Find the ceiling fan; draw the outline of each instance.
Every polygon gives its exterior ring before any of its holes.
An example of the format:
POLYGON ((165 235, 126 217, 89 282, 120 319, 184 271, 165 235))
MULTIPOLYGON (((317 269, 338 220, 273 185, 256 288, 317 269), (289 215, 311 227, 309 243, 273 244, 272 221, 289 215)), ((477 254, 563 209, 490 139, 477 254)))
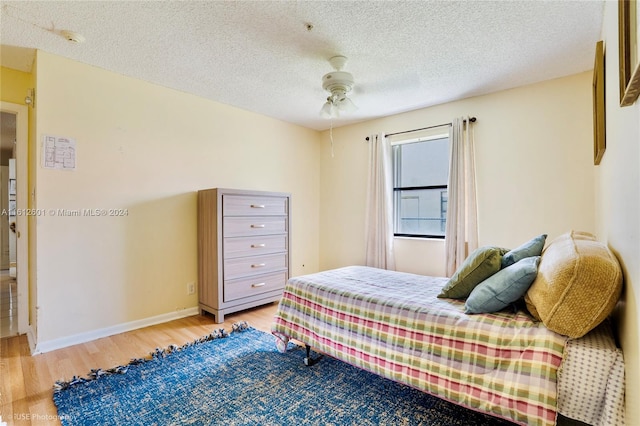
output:
POLYGON ((335 70, 326 74, 322 77, 322 88, 330 93, 320 112, 322 118, 332 118, 339 117, 341 113, 348 113, 353 112, 358 109, 353 102, 346 96, 353 89, 354 83, 353 76, 349 73, 342 70, 348 59, 344 56, 338 55, 329 59, 330 63, 335 70))

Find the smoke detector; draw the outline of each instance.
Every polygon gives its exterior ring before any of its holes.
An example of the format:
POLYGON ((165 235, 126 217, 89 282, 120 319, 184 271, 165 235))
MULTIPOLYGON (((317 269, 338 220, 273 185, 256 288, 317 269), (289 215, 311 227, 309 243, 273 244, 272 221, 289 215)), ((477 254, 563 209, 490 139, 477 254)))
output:
POLYGON ((74 43, 83 43, 85 40, 84 36, 76 32, 68 30, 63 30, 59 33, 68 41, 74 43))

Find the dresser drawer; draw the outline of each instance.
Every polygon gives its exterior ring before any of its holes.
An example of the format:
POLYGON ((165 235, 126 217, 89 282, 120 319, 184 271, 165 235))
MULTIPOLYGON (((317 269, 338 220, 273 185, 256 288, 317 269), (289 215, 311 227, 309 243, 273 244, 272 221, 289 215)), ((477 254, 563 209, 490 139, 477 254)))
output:
POLYGON ((285 233, 280 235, 253 236, 247 237, 240 237, 224 238, 223 243, 223 248, 224 258, 229 259, 233 258, 269 254, 287 252, 287 237, 285 233))
POLYGON ((224 281, 254 275, 286 270, 287 268, 287 253, 280 253, 271 255, 257 256, 229 259, 224 259, 224 281))
POLYGON ((286 216, 288 211, 287 197, 277 197, 253 195, 223 195, 223 216, 260 216, 279 215, 286 216))
POLYGON ((223 218, 223 233, 225 238, 230 237, 250 236, 276 234, 283 234, 287 232, 287 222, 286 217, 279 217, 257 216, 255 217, 227 217, 223 218))
POLYGON ((224 300, 227 302, 247 297, 258 295, 267 292, 284 288, 288 278, 286 270, 278 273, 258 276, 255 277, 229 281, 225 281, 224 286, 224 300))

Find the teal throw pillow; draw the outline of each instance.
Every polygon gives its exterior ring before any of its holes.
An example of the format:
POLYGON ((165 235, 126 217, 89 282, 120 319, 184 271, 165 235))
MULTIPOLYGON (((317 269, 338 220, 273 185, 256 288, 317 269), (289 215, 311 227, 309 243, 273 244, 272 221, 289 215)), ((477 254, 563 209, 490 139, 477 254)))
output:
POLYGON ((465 303, 465 313, 470 314, 488 313, 500 311, 523 297, 536 278, 540 256, 533 256, 521 260, 501 270, 476 286, 467 299, 465 303))
POLYGON ((497 247, 489 246, 485 246, 477 249, 472 252, 449 280, 437 297, 440 298, 450 298, 459 299, 466 298, 477 285, 484 280, 500 270, 502 254, 507 250, 497 247))
POLYGON ((535 256, 540 256, 544 247, 547 235, 548 234, 542 234, 507 252, 502 258, 501 268, 505 268, 525 258, 535 256))

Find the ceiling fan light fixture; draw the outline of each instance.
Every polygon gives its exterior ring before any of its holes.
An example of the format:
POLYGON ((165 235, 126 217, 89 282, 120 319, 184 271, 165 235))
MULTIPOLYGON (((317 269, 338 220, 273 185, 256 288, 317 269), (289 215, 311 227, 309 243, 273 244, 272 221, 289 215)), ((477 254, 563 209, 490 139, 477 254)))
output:
POLYGON ((331 101, 327 100, 321 109, 320 114, 322 118, 328 119, 333 117, 337 115, 337 111, 335 111, 335 108, 331 101))
POLYGON ((349 73, 341 70, 346 63, 347 58, 343 56, 333 56, 329 61, 336 71, 330 72, 324 75, 322 79, 322 86, 324 90, 328 91, 330 95, 320 111, 321 117, 328 118, 338 117, 341 112, 347 113, 357 110, 355 104, 348 98, 347 94, 352 91, 354 84, 353 76, 349 73))
POLYGON ((343 112, 346 113, 352 113, 356 111, 358 109, 351 99, 345 96, 343 100, 338 103, 337 106, 338 110, 343 112))

